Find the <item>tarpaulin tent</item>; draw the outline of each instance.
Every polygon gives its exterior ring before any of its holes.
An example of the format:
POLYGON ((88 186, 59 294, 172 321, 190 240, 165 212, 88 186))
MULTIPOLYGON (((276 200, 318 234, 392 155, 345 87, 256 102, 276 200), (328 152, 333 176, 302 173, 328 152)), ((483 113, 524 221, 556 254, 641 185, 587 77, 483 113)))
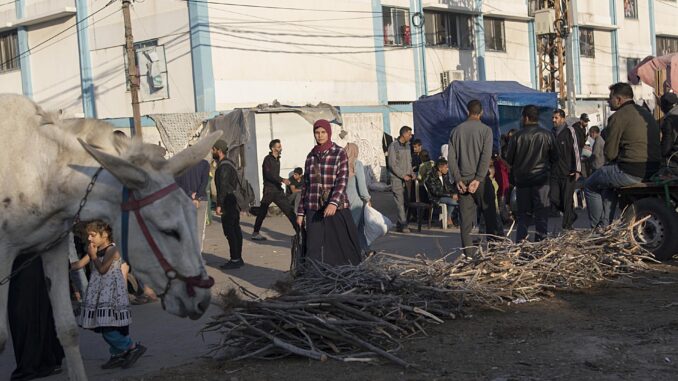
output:
POLYGON ((414 129, 415 135, 434 158, 440 156, 440 147, 448 142, 451 131, 456 126, 468 118, 466 106, 469 101, 476 99, 481 102, 484 110, 482 121, 493 129, 495 148, 499 148, 499 140, 501 132, 513 127, 518 127, 522 107, 531 104, 540 108, 542 121, 545 125, 550 126, 551 113, 557 106, 557 94, 541 92, 522 85, 514 81, 454 81, 444 92, 422 98, 413 104, 414 129))

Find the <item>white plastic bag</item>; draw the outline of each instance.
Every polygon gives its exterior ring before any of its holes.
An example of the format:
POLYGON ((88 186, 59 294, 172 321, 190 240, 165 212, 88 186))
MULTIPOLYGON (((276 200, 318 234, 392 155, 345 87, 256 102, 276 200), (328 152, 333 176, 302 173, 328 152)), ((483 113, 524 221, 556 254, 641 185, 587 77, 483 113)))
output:
POLYGON ((378 238, 384 236, 394 225, 388 218, 375 209, 368 205, 366 205, 363 211, 364 215, 363 230, 366 240, 368 246, 378 238))

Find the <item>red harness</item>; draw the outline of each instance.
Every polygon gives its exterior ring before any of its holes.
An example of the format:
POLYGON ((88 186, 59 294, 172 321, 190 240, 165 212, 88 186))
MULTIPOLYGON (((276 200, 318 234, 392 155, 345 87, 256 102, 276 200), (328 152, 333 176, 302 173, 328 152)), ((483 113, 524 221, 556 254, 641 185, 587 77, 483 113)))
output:
POLYGON ((174 191, 178 189, 178 185, 174 183, 148 196, 138 200, 130 193, 129 201, 122 203, 121 206, 122 211, 133 211, 145 238, 158 261, 165 272, 168 279, 168 283, 165 292, 168 290, 172 280, 178 279, 186 283, 187 292, 190 297, 196 296, 194 288, 210 289, 214 284, 214 280, 210 275, 206 280, 199 275, 188 277, 181 274, 173 268, 165 258, 153 238, 140 213, 140 209, 164 197, 174 191))

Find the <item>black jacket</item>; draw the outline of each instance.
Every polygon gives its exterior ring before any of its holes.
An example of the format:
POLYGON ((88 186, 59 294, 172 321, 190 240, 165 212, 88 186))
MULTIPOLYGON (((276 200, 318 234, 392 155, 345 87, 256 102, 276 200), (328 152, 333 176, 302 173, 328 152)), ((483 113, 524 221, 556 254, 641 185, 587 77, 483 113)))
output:
POLYGON ((585 128, 581 126, 581 121, 574 123, 572 127, 573 127, 576 133, 579 150, 581 154, 581 152, 587 140, 588 135, 586 130, 585 128))
POLYGON ((263 180, 263 189, 264 193, 275 192, 282 192, 281 184, 283 179, 280 175, 280 157, 276 158, 276 157, 269 153, 263 161, 262 168, 263 180))
POLYGON ((552 165, 558 161, 558 153, 553 133, 552 133, 536 124, 531 125, 527 125, 513 135, 508 145, 506 156, 506 162, 511 166, 510 171, 510 176, 512 179, 512 183, 519 187, 526 187, 543 185, 548 183, 552 165))
POLYGON ((214 180, 217 192, 217 206, 224 208, 226 207, 233 206, 237 207, 237 203, 234 194, 238 186, 238 176, 235 166, 225 161, 229 159, 223 159, 216 168, 214 180))
POLYGON ((430 199, 438 200, 442 197, 450 197, 452 192, 454 192, 455 188, 451 182, 448 175, 442 175, 442 183, 440 179, 441 173, 435 168, 430 174, 425 181, 429 197, 430 199))
POLYGON ((677 112, 674 114, 673 112, 665 116, 661 123, 662 141, 661 139, 662 151, 662 157, 668 157, 672 154, 678 150, 678 109, 676 109, 677 112))
POLYGON ((552 168, 551 173, 551 177, 558 178, 567 178, 572 173, 581 172, 580 150, 579 149, 576 127, 572 127, 564 126, 558 134, 555 130, 554 132, 556 145, 558 150, 558 160, 552 168))

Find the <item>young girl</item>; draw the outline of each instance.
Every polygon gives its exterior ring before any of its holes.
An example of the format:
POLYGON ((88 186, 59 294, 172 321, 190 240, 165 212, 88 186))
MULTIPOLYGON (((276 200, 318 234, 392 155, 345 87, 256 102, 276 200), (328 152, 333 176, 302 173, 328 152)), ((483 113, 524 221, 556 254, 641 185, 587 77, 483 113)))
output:
POLYGON ((74 269, 84 266, 89 262, 93 265, 91 277, 83 304, 79 320, 82 327, 102 334, 105 341, 109 344, 111 356, 107 363, 102 365, 103 370, 117 367, 130 368, 147 349, 139 343, 134 343, 129 335, 129 325, 131 321, 131 316, 128 307, 129 303, 125 278, 122 270, 123 262, 119 252, 112 240, 112 234, 110 226, 101 221, 93 221, 86 226, 89 243, 87 251, 88 256, 70 267, 74 269))

